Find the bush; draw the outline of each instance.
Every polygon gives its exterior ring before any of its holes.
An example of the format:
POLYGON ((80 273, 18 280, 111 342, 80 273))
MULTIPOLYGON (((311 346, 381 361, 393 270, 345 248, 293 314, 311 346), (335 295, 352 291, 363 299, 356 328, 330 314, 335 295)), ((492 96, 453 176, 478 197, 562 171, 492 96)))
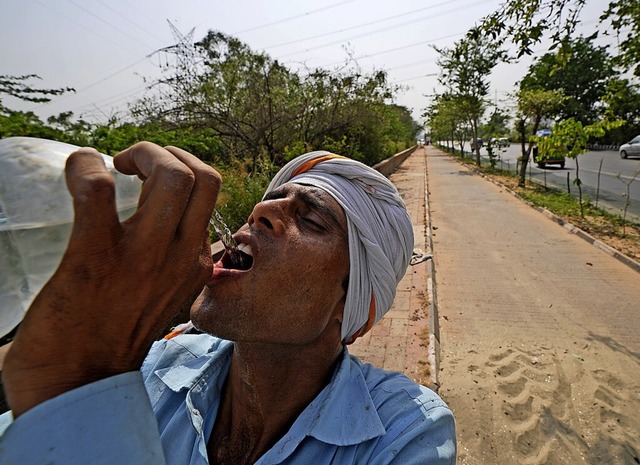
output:
POLYGON ((262 198, 267 187, 277 168, 270 163, 266 157, 261 157, 256 164, 256 169, 251 171, 246 162, 236 162, 229 166, 216 168, 223 177, 223 181, 216 208, 227 224, 231 231, 236 231, 246 222, 254 207, 262 198))

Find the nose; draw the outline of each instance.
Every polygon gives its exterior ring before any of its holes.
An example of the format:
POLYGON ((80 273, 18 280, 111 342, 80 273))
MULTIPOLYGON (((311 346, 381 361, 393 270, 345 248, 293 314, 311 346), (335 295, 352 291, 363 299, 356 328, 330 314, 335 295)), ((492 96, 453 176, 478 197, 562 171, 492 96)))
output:
POLYGON ((269 230, 274 234, 278 236, 284 234, 286 227, 286 222, 285 222, 291 201, 285 198, 284 199, 270 200, 262 201, 255 205, 253 210, 247 221, 250 227, 257 229, 263 228, 269 230))

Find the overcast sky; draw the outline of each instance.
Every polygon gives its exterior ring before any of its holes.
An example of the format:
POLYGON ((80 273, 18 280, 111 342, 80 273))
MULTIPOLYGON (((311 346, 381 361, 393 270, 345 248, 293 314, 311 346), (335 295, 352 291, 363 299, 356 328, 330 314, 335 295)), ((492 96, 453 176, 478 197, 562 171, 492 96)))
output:
MULTIPOLYGON (((7 98, 4 103, 11 108, 35 111, 42 119, 67 110, 92 122, 106 122, 110 116, 121 114, 128 103, 145 92, 145 83, 160 76, 159 65, 173 57, 160 51, 193 31, 193 40, 199 40, 210 30, 217 30, 235 36, 257 51, 262 51, 292 67, 306 66, 332 69, 345 61, 348 49, 363 70, 386 69, 391 81, 407 88, 398 97, 397 102, 411 109, 416 120, 428 104, 428 95, 437 90, 437 52, 430 46, 449 47, 484 16, 498 8, 500 0, 235 0, 155 0, 2 0, 0 19, 0 75, 37 74, 43 79, 36 84, 43 87, 74 87, 77 93, 57 97, 48 104, 26 104, 7 98), (168 21, 180 32, 178 36, 171 30, 168 21)), ((513 85, 526 73, 530 58, 517 64, 498 66, 493 73, 491 97, 501 106, 509 106, 508 92, 513 91, 513 85)), ((597 20, 609 0, 590 0, 582 15, 584 33, 594 32, 597 20)), ((539 46, 537 56, 544 52, 539 46)))

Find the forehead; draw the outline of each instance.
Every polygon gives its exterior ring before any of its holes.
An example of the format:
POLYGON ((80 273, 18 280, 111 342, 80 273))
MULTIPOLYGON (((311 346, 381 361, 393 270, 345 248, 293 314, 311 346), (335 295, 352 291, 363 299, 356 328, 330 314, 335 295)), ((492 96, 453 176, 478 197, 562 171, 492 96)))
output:
POLYGON ((321 215, 326 219, 334 223, 338 227, 346 232, 346 228, 347 222, 345 213, 343 209, 333 196, 321 188, 307 184, 301 184, 293 182, 289 182, 266 194, 264 200, 283 198, 292 198, 304 204, 310 209, 321 215))

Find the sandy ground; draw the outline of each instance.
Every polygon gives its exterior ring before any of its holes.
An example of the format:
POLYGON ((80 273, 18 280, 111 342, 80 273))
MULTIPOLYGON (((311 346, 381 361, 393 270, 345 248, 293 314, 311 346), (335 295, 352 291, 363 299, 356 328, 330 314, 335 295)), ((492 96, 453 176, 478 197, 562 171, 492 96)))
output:
POLYGON ((454 411, 458 434, 458 464, 640 464, 640 287, 640 275, 574 235, 486 180, 470 174, 465 168, 432 150, 428 159, 430 202, 434 247, 441 341, 440 394, 454 411))

